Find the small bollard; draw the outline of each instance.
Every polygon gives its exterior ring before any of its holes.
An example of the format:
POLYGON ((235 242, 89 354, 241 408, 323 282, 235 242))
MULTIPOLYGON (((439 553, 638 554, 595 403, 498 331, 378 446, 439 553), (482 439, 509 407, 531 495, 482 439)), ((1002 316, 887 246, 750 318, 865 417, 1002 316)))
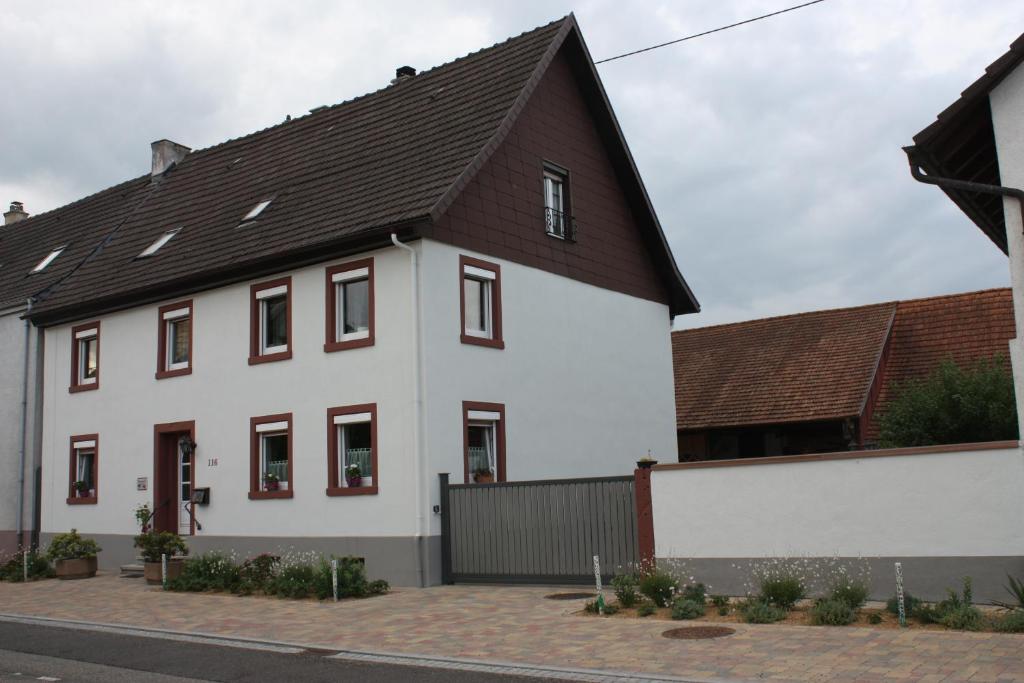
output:
POLYGON ((336 558, 332 558, 331 561, 332 585, 334 602, 338 602, 338 562, 336 558))
POLYGON ((27 549, 23 551, 23 581, 26 582, 29 580, 29 568, 28 551, 27 549))
POLYGON ((593 562, 597 597, 596 600, 599 614, 604 614, 604 603, 602 591, 602 585, 599 555, 593 555, 593 562))
POLYGON ((168 561, 167 554, 161 554, 161 574, 162 586, 163 590, 167 590, 167 575, 168 561))
POLYGON ((899 623, 901 627, 906 627, 905 596, 904 592, 902 568, 900 562, 895 562, 896 586, 896 592, 897 598, 899 623))

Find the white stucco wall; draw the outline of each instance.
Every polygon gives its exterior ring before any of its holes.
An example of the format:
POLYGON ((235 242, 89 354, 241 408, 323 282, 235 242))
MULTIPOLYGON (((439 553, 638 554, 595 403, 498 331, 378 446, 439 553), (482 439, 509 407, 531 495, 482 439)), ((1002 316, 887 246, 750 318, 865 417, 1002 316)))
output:
MULTIPOLYGON (((425 240, 423 258, 427 425, 431 502, 438 504, 437 472, 450 472, 452 483, 463 483, 462 401, 504 403, 506 412, 507 479, 520 480, 632 474, 636 460, 649 452, 662 462, 676 462, 675 412, 669 315, 667 306, 593 286, 536 269, 425 240), (460 342, 460 253, 500 264, 504 350, 464 344, 460 342)), ((432 533, 439 533, 439 518, 434 515, 432 533)))
POLYGON ((46 330, 43 531, 63 531, 75 526, 84 533, 135 534, 134 506, 153 499, 154 424, 195 420, 197 448, 195 485, 211 487, 211 505, 197 508, 204 534, 222 536, 410 536, 415 535, 413 447, 410 287, 407 255, 391 247, 352 258, 375 257, 376 342, 373 347, 324 353, 324 268, 352 259, 342 259, 284 274, 292 276, 292 359, 249 366, 249 282, 194 295, 193 374, 156 381, 157 308, 166 301, 101 317, 100 389, 69 394, 71 324, 46 330), (379 495, 326 497, 327 477, 326 408, 373 402, 378 404, 379 495), (293 412, 293 499, 248 500, 250 417, 293 412), (99 504, 67 506, 69 435, 99 433, 99 504), (136 477, 149 477, 149 491, 137 492, 136 477), (216 467, 207 466, 211 458, 219 460, 216 467))
POLYGON ((653 470, 652 495, 656 557, 683 558, 759 558, 805 556, 818 557, 943 557, 1024 556, 1024 540, 1019 521, 1024 518, 1024 458, 1016 447, 992 450, 696 468, 653 470))
MULTIPOLYGON (((1000 175, 1000 181, 1003 186, 1024 189, 1024 68, 1018 67, 990 93, 990 102, 1000 175)), ((1024 225, 1022 218, 1023 205, 1015 198, 1004 197, 1003 202, 1017 333, 1017 338, 1010 341, 1010 356, 1014 375, 1019 423, 1024 430, 1024 344, 1021 339, 1024 328, 1024 225)))

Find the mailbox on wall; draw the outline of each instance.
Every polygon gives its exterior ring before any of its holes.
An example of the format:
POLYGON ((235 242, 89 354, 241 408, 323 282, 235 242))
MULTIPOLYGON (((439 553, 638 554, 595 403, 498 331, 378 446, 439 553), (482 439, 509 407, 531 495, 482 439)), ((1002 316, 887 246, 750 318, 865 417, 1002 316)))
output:
POLYGON ((206 487, 198 488, 198 487, 193 490, 192 499, 192 504, 204 505, 208 505, 210 501, 210 488, 206 487))

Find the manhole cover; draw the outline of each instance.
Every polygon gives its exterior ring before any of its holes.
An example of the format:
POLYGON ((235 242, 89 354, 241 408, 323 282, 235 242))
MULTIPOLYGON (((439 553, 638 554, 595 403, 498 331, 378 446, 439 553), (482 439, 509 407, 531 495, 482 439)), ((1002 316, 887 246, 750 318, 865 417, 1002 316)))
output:
POLYGON ((702 626, 698 627, 688 627, 671 629, 662 633, 663 637, 677 639, 707 639, 727 636, 735 633, 734 629, 726 627, 714 626, 702 626))
POLYGON ((560 593, 550 594, 544 597, 553 600, 568 600, 589 599, 594 597, 594 593, 580 592, 568 592, 564 593, 560 593))

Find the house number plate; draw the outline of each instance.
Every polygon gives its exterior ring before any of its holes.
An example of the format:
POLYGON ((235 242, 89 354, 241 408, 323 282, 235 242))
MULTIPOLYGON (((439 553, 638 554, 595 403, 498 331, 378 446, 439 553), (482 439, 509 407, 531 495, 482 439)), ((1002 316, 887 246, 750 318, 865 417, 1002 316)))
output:
POLYGON ((218 466, 218 459, 216 458, 209 458, 206 464, 210 467, 214 467, 218 466))

